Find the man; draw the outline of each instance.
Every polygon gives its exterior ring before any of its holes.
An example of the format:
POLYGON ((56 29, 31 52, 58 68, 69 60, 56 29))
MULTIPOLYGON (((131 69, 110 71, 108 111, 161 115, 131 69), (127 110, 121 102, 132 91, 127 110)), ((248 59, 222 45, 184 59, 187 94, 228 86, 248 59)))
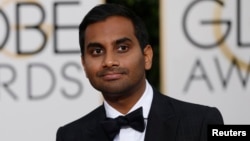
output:
POLYGON ((199 105, 184 102, 171 98, 160 93, 151 86, 146 79, 145 71, 150 69, 152 64, 153 52, 148 40, 147 32, 142 22, 133 12, 122 6, 113 4, 103 4, 95 7, 86 15, 79 27, 79 39, 82 56, 82 62, 86 75, 93 87, 101 92, 104 98, 104 103, 99 107, 87 115, 58 129, 56 141, 151 141, 202 141, 206 140, 206 129, 208 124, 223 124, 223 120, 219 111, 215 108, 199 105))

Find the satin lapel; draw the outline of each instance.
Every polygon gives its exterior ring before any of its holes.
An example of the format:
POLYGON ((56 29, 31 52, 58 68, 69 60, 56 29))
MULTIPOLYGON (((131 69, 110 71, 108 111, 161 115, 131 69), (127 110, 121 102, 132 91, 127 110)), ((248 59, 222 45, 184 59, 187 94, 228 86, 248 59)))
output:
POLYGON ((165 97, 158 93, 159 92, 154 91, 153 101, 148 119, 147 127, 145 137, 145 141, 175 141, 177 128, 179 121, 180 120, 176 117, 173 109, 170 102, 168 102, 168 98, 165 97))
POLYGON ((103 105, 100 109, 99 113, 100 113, 97 117, 93 117, 93 119, 96 119, 94 123, 90 123, 91 125, 87 130, 87 136, 89 137, 89 141, 109 141, 108 138, 105 133, 100 123, 100 122, 106 118, 104 106, 103 105))

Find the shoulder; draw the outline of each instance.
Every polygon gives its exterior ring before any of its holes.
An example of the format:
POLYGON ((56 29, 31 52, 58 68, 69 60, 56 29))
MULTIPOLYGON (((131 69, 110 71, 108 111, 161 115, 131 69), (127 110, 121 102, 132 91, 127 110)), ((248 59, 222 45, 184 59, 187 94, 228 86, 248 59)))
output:
POLYGON ((67 128, 74 127, 78 127, 80 125, 81 127, 88 124, 89 123, 95 122, 99 119, 95 117, 100 117, 100 115, 104 112, 106 111, 103 111, 103 107, 101 106, 98 107, 86 115, 80 118, 65 125, 62 127, 69 127, 67 128))
POLYGON ((171 125, 175 127, 178 127, 176 131, 178 140, 188 140, 186 139, 205 141, 207 138, 207 126, 210 124, 224 124, 222 116, 219 110, 215 107, 208 106, 199 104, 182 101, 162 94, 156 91, 154 93, 154 97, 153 101, 154 105, 152 105, 155 114, 158 114, 158 117, 161 117, 162 121, 164 121, 165 125, 171 125))
POLYGON ((163 103, 171 109, 175 115, 181 119, 185 119, 194 121, 199 119, 200 120, 205 121, 209 123, 223 123, 223 119, 221 114, 218 108, 210 106, 187 102, 170 97, 171 96, 164 95, 158 92, 155 92, 158 98, 156 99, 162 100, 162 104, 163 103))
POLYGON ((57 131, 57 140, 60 140, 60 138, 71 138, 69 139, 73 140, 73 138, 78 136, 82 134, 82 133, 86 133, 88 130, 92 130, 97 124, 98 126, 99 121, 103 119, 105 115, 106 114, 102 114, 105 113, 103 106, 101 105, 88 114, 78 119, 66 124, 65 125, 60 127, 57 131))

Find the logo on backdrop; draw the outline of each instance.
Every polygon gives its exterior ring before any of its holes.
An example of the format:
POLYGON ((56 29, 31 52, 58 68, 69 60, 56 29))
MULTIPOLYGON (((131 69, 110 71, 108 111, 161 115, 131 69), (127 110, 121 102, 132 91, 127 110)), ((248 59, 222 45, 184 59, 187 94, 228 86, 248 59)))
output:
MULTIPOLYGON (((194 47, 207 52, 211 52, 215 50, 220 50, 220 56, 215 55, 211 58, 213 63, 214 64, 209 64, 204 61, 202 56, 197 57, 192 66, 188 77, 185 83, 183 91, 187 93, 194 83, 201 82, 205 84, 207 88, 211 91, 215 91, 215 85, 210 77, 212 74, 206 70, 211 68, 211 65, 214 65, 215 71, 218 76, 219 81, 223 89, 227 89, 232 82, 232 77, 236 77, 240 81, 236 82, 244 89, 250 87, 248 82, 250 73, 250 36, 249 32, 250 28, 249 20, 250 18, 248 14, 249 12, 249 3, 247 0, 243 1, 239 0, 232 1, 216 0, 199 0, 201 1, 194 0, 187 6, 183 14, 182 25, 183 31, 186 38, 194 47), (194 20, 191 16, 195 13, 191 11, 197 8, 204 6, 205 5, 213 5, 210 14, 213 14, 212 18, 199 17, 199 28, 209 28, 210 31, 213 38, 199 38, 195 35, 197 31, 192 29, 189 24, 190 20, 194 20), (222 62, 226 58, 227 62, 225 66, 222 62), (223 56, 224 58, 219 57, 223 56)), ((200 11, 201 13, 205 13, 208 11, 200 11)), ((208 36, 203 34, 202 36, 208 36)))
POLYGON ((67 99, 75 99, 79 97, 83 90, 83 73, 80 61, 80 51, 78 45, 78 37, 77 30, 79 22, 79 18, 82 19, 81 5, 80 1, 49 1, 42 3, 42 1, 34 0, 26 0, 22 1, 11 0, 7 1, 1 1, 0 6, 0 72, 0 101, 7 99, 13 99, 14 101, 22 99, 35 100, 45 100, 55 95, 59 95, 67 99), (73 12, 75 16, 71 16, 73 12))

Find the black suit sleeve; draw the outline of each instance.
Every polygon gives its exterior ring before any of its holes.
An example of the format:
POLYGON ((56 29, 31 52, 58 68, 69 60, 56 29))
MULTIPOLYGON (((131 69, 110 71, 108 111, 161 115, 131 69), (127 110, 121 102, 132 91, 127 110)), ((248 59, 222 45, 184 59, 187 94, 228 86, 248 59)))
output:
POLYGON ((208 132, 207 131, 208 125, 219 125, 217 124, 223 125, 224 123, 223 118, 220 112, 217 108, 210 108, 208 111, 203 123, 201 132, 200 141, 207 141, 207 136, 208 132))
POLYGON ((62 128, 59 128, 57 131, 56 137, 56 141, 63 141, 62 138, 61 133, 62 135, 62 128))

